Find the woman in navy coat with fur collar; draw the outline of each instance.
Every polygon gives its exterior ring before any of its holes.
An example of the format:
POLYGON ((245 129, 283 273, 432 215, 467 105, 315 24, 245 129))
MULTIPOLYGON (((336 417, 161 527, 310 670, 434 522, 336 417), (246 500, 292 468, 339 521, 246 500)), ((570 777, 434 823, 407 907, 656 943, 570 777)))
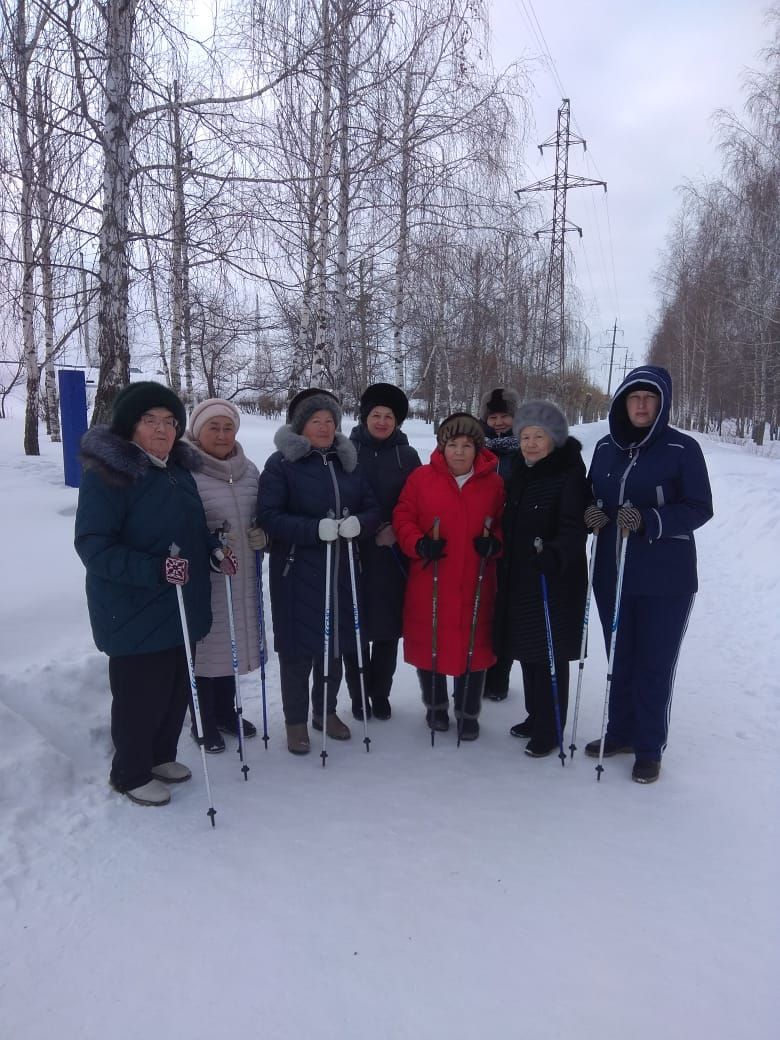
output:
MULTIPOLYGON (((621 529, 629 532, 604 750, 604 756, 633 751, 636 757, 632 776, 636 782, 649 783, 658 779, 662 755, 666 747, 673 686, 678 656, 698 585, 694 531, 713 516, 711 489, 703 455, 697 440, 669 426, 672 391, 671 377, 664 368, 646 365, 632 371, 617 390, 609 412, 609 435, 597 442, 589 474, 593 503, 585 512, 586 523, 599 537, 594 577, 594 591, 608 649, 614 609, 621 529)), ((599 756, 599 739, 586 746, 588 755, 599 756)))
POLYGON ((310 675, 315 672, 311 693, 313 728, 321 730, 324 724, 328 736, 339 741, 349 739, 350 730, 336 715, 337 694, 342 672, 341 656, 344 651, 357 653, 346 540, 372 538, 379 523, 379 512, 373 492, 362 470, 358 467, 356 447, 339 430, 342 412, 336 398, 327 391, 312 388, 300 392, 288 406, 288 423, 274 435, 278 450, 268 458, 259 481, 257 520, 270 538, 269 575, 275 648, 279 657, 281 688, 289 752, 301 755, 311 750, 308 729, 310 675), (324 659, 326 544, 332 544, 331 560, 329 674, 324 721, 322 674, 316 666, 324 659))

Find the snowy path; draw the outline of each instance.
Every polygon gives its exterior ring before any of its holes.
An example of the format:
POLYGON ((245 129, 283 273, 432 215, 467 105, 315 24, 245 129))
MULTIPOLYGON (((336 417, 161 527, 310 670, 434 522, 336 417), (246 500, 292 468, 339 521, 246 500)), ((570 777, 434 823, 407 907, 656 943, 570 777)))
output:
MULTIPOLYGON (((698 536, 702 585, 681 659, 670 742, 660 783, 647 789, 629 782, 631 756, 609 760, 599 785, 591 762, 578 754, 563 770, 556 758, 530 761, 507 729, 521 717, 518 671, 509 701, 484 706, 480 741, 457 750, 452 732, 430 747, 412 671, 403 665, 393 694, 393 721, 373 725, 370 756, 357 739, 332 751, 324 772, 315 754, 299 761, 284 751, 275 662, 269 669, 271 746, 248 743, 250 778, 245 784, 232 752, 209 759, 218 826, 209 828, 198 754, 186 735, 179 754, 196 772, 164 811, 142 810, 112 793, 105 784, 110 756, 105 661, 92 647, 83 599, 83 572, 71 548, 74 493, 62 487, 56 449, 31 462, 22 460, 20 423, 0 423, 3 544, 25 549, 4 559, 0 671, 0 935, 0 1036, 13 1040, 129 1040, 151 1035, 202 1040, 238 1035, 284 1040, 314 1034, 321 1040, 502 1037, 685 1038, 769 1040, 777 1036, 780 903, 777 892, 780 688, 774 654, 778 639, 780 463, 703 439, 715 493, 716 517, 698 536)), ((596 639, 585 678, 578 744, 598 733, 604 685, 604 655, 596 639)), ((246 419, 240 440, 259 463, 268 455, 274 425, 246 419)), ((244 690, 248 717, 260 718, 256 682, 244 690)), ((409 424, 422 452, 431 441, 424 426, 409 424)), ((582 430, 588 454, 602 427, 582 430)))

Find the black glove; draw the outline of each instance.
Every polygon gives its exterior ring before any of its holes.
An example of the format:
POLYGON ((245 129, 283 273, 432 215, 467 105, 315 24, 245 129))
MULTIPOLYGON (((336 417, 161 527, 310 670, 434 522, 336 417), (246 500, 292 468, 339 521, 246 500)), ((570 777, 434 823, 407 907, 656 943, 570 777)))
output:
POLYGON ((419 539, 415 546, 415 550, 418 556, 428 561, 437 561, 441 559, 445 556, 444 549, 446 545, 446 539, 435 539, 425 535, 419 539))
POLYGON ((484 559, 489 559, 501 552, 502 544, 495 535, 489 534, 475 537, 473 541, 474 547, 478 555, 484 559))
POLYGON ((584 520, 587 527, 590 531, 598 532, 609 523, 609 517, 602 509, 595 505, 591 505, 584 511, 584 520))
POLYGON ((644 525, 641 513, 636 507, 629 505, 623 505, 618 511, 616 521, 619 528, 635 533, 639 533, 644 529, 644 525))
POLYGON ((549 577, 557 575, 560 570, 558 557, 554 550, 546 546, 539 552, 534 548, 532 552, 532 557, 534 565, 538 572, 549 577))

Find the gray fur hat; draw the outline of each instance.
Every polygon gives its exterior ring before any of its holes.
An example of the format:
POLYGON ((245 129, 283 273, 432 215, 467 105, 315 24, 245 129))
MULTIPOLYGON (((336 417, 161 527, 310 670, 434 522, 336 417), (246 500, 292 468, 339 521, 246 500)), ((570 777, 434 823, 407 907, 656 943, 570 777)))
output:
POLYGON ((336 397, 328 391, 320 388, 309 388, 301 391, 289 402, 287 414, 287 422, 296 434, 301 434, 306 423, 315 412, 322 410, 330 411, 334 418, 336 429, 340 428, 342 417, 342 410, 336 397))
POLYGON ((536 426, 544 430, 551 438, 556 448, 562 447, 566 442, 569 436, 568 423, 563 413, 556 405, 549 401, 534 400, 525 402, 515 412, 513 424, 513 433, 519 438, 523 427, 536 426))
POLYGON ((479 417, 481 421, 486 422, 488 415, 498 413, 504 413, 514 417, 520 404, 519 394, 511 388, 498 387, 486 392, 480 400, 479 417))

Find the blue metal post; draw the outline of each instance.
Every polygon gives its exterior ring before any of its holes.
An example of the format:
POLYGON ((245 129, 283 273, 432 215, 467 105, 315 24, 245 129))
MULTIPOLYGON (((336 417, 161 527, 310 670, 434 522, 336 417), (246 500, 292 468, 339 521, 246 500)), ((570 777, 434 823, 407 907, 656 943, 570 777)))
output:
POLYGON ((58 376, 65 485, 76 488, 80 486, 81 466, 78 456, 81 438, 87 429, 87 411, 85 375, 83 371, 70 369, 59 369, 58 376))

